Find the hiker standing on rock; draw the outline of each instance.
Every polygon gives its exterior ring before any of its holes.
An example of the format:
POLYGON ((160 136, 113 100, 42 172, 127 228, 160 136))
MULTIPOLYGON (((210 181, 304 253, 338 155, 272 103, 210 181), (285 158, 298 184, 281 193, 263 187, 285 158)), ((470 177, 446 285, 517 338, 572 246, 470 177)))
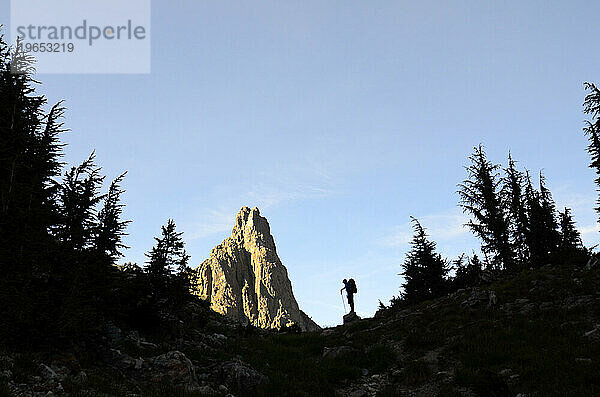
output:
POLYGON ((349 280, 344 279, 342 282, 343 282, 344 286, 340 291, 341 295, 344 288, 346 291, 347 295, 347 299, 351 309, 350 313, 354 313, 354 299, 353 297, 356 292, 357 294, 357 289, 355 281, 352 278, 349 280))

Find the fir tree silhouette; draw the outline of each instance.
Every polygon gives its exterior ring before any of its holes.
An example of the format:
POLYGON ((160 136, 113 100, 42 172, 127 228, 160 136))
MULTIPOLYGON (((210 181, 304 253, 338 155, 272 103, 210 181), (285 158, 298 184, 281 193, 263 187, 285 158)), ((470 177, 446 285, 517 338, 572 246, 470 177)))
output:
MULTIPOLYGON (((584 87, 589 93, 585 98, 583 103, 584 113, 590 116, 590 120, 586 120, 586 125, 583 130, 589 140, 589 144, 587 149, 591 159, 590 167, 596 172, 597 176, 595 182, 598 187, 597 191, 600 193, 600 90, 592 83, 585 82, 584 87)), ((595 209, 600 217, 600 196, 597 200, 597 206, 595 209)))
POLYGON ((508 159, 508 164, 505 170, 505 175, 502 179, 503 184, 502 193, 505 204, 506 212, 509 223, 509 231, 510 243, 515 256, 516 262, 514 270, 521 270, 523 266, 529 259, 529 252, 527 244, 527 236, 529 225, 527 214, 526 204, 524 199, 523 184, 524 177, 522 172, 518 171, 515 166, 515 162, 509 152, 508 159))
POLYGON ((490 262, 489 264, 492 268, 503 269, 510 269, 513 264, 513 253, 510 246, 508 221, 503 208, 499 192, 500 179, 498 171, 500 167, 487 160, 484 148, 480 144, 469 158, 472 164, 466 167, 468 178, 459 185, 460 205, 465 213, 469 213, 472 217, 467 224, 471 229, 482 241, 482 250, 490 262))
POLYGON ((189 289, 188 267, 189 257, 186 252, 184 247, 185 245, 182 238, 183 232, 177 232, 175 223, 172 219, 168 219, 167 225, 161 227, 161 237, 155 237, 156 244, 146 255, 148 259, 145 270, 148 274, 155 293, 158 298, 168 298, 179 297, 182 289, 185 290, 185 296, 189 289), (183 281, 183 284, 179 283, 174 283, 172 280, 183 281))
POLYGON ((403 270, 401 274, 405 279, 402 288, 401 297, 404 302, 410 304, 441 296, 447 292, 447 284, 448 266, 447 261, 443 259, 439 253, 436 253, 436 243, 429 240, 424 228, 416 218, 411 217, 414 230, 414 235, 411 245, 411 249, 407 254, 406 259, 402 266, 403 270))

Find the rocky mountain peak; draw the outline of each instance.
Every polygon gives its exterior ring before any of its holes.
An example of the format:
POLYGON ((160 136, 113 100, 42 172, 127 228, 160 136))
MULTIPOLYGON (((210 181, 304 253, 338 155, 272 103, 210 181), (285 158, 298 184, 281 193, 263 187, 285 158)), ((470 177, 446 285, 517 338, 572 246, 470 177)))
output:
POLYGON ((239 242, 243 241, 249 243, 255 242, 257 241, 269 247, 270 249, 275 250, 275 245, 274 240, 270 233, 270 227, 266 218, 262 217, 258 208, 256 206, 252 209, 244 205, 236 217, 235 225, 232 231, 232 237, 239 242))
POLYGON ((300 310, 293 294, 291 282, 288 277, 287 270, 277 255, 275 243, 267 219, 261 216, 258 208, 242 207, 236 218, 231 236, 211 250, 211 255, 196 270, 198 281, 197 294, 202 298, 210 301, 212 309, 231 318, 263 328, 279 328, 296 324, 303 330, 314 330, 320 327, 300 310))

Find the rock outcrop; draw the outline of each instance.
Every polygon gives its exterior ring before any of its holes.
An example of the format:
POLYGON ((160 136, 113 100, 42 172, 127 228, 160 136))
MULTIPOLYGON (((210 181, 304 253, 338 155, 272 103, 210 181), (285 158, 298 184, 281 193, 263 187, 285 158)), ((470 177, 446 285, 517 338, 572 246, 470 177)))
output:
POLYGON ((260 328, 275 329, 296 324, 303 330, 318 330, 319 326, 300 310, 292 291, 292 286, 285 267, 277 255, 275 243, 266 218, 261 216, 258 208, 243 207, 236 217, 235 225, 230 236, 212 250, 210 256, 195 270, 198 281, 196 293, 203 299, 210 301, 211 309, 239 321, 249 323, 260 328))
POLYGON ((354 312, 350 312, 350 313, 344 315, 343 318, 343 324, 347 324, 353 322, 361 320, 361 317, 359 316, 354 312))

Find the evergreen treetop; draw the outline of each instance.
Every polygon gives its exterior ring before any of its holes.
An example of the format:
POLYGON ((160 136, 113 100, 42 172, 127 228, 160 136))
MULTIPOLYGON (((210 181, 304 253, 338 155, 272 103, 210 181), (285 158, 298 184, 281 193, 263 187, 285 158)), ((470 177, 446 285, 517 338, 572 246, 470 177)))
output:
POLYGON ((504 212, 499 191, 500 180, 499 173, 500 166, 488 161, 483 148, 480 144, 469 158, 471 164, 465 168, 469 177, 459 185, 460 204, 464 212, 470 213, 472 217, 467 224, 471 229, 482 241, 482 250, 492 263, 492 267, 499 268, 510 268, 513 262, 513 255, 509 241, 509 230, 508 221, 504 212))

